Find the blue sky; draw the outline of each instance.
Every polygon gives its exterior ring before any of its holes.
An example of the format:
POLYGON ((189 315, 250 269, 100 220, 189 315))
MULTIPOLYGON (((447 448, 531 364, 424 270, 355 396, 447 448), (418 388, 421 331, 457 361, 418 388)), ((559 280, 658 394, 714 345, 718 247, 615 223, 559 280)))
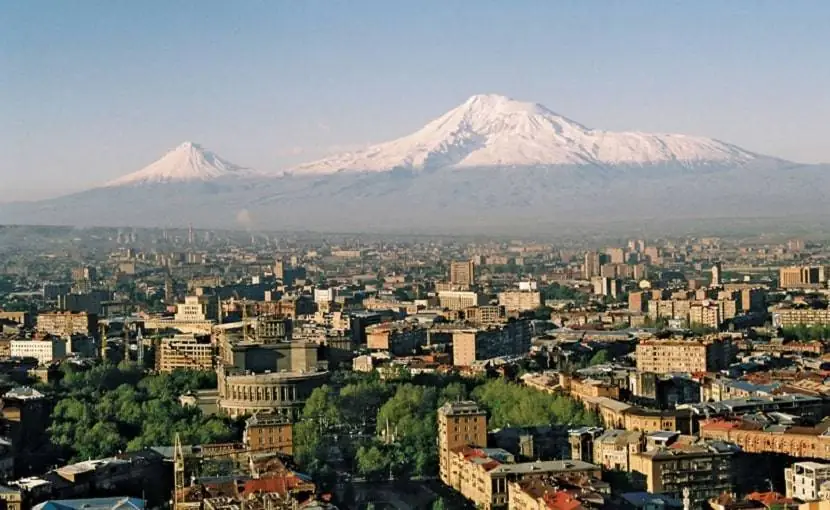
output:
POLYGON ((340 149, 388 139, 410 132, 476 93, 497 93, 540 103, 583 124, 598 128, 688 133, 717 137, 751 150, 805 162, 830 161, 830 1, 780 1, 514 1, 460 0, 444 1, 272 1, 150 0, 141 2, 0 0, 0 190, 19 198, 74 191, 141 168, 184 140, 198 141, 233 162, 266 171, 278 170, 340 149))

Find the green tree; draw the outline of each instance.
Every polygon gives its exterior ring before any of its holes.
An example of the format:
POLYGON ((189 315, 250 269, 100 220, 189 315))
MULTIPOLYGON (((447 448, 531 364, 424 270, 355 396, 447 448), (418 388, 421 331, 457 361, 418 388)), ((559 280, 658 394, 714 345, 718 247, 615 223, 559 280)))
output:
POLYGON ((389 465, 388 456, 376 445, 370 446, 363 446, 358 449, 356 457, 359 474, 369 480, 376 481, 383 479, 388 471, 389 465))
POLYGON ((604 349, 601 349, 594 354, 591 358, 589 362, 589 366, 592 366, 604 364, 610 362, 612 358, 608 350, 604 349))

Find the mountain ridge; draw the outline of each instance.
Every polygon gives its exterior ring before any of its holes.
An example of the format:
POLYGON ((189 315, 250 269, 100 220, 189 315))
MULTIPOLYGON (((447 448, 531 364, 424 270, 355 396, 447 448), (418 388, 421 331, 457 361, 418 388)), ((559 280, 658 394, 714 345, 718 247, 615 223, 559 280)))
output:
POLYGON ((288 169, 286 173, 323 175, 344 171, 380 172, 395 169, 422 170, 497 166, 584 165, 646 165, 674 162, 689 166, 716 164, 742 164, 766 157, 716 139, 681 134, 645 133, 637 131, 617 132, 589 128, 557 113, 538 103, 518 101, 496 94, 479 94, 471 97, 457 107, 445 113, 413 133, 357 151, 333 155, 288 169))

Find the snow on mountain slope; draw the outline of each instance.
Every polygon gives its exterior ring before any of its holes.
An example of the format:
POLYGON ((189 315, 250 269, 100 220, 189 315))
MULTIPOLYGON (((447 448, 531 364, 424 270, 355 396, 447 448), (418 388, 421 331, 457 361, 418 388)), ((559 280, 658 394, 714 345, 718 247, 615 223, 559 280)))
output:
POLYGON ((185 142, 177 147, 167 152, 164 156, 148 166, 136 172, 123 176, 104 185, 106 187, 145 185, 174 182, 204 182, 230 176, 241 177, 257 175, 254 171, 238 166, 223 159, 214 153, 193 142, 185 142))
POLYGON ((652 134, 636 132, 615 132, 591 129, 557 114, 538 104, 513 100, 502 95, 474 95, 461 105, 438 118, 413 134, 355 152, 336 155, 292 168, 288 173, 301 174, 326 174, 342 171, 385 171, 397 168, 416 170, 426 169, 498 166, 595 165, 646 165, 670 162, 688 166, 715 164, 742 164, 761 157, 733 145, 709 138, 672 134, 652 134))

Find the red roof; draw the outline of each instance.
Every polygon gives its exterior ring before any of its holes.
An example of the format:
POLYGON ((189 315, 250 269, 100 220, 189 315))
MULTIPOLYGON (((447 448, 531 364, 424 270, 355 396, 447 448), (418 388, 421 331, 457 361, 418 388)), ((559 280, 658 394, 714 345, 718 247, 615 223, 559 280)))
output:
POLYGON ((244 496, 254 493, 276 493, 285 496, 292 490, 307 483, 295 475, 291 474, 271 476, 266 478, 254 479, 246 481, 240 494, 244 496))
POLYGON ((577 510, 583 507, 581 503, 575 498, 565 491, 558 491, 554 492, 546 492, 543 497, 547 507, 551 510, 577 510))

